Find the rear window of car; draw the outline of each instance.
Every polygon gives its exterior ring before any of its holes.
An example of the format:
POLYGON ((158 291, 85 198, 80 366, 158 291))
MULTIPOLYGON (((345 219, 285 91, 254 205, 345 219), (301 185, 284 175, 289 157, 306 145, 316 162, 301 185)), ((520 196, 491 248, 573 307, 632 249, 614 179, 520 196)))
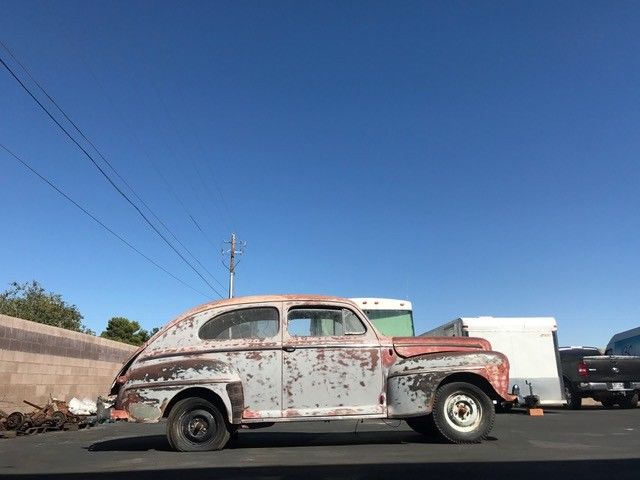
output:
POLYGON ((216 316, 207 321, 199 330, 199 337, 204 340, 260 339, 265 339, 275 337, 279 331, 279 313, 277 308, 271 307, 255 307, 229 311, 216 316))

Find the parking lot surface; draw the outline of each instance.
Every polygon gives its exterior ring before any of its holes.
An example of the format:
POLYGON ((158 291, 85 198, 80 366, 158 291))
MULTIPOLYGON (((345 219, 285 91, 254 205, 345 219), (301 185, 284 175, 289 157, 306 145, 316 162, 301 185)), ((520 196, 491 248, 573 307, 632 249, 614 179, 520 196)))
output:
POLYGON ((201 453, 178 453, 170 450, 164 436, 164 425, 109 424, 75 432, 58 432, 19 438, 0 440, 0 477, 28 479, 163 479, 222 478, 236 479, 255 478, 352 479, 406 477, 412 476, 475 479, 543 479, 547 478, 588 479, 640 479, 640 410, 608 410, 594 408, 581 411, 546 410, 544 417, 530 417, 520 413, 498 415, 490 438, 480 445, 451 445, 413 433, 403 421, 384 421, 282 424, 259 430, 242 430, 235 441, 222 451, 201 453))

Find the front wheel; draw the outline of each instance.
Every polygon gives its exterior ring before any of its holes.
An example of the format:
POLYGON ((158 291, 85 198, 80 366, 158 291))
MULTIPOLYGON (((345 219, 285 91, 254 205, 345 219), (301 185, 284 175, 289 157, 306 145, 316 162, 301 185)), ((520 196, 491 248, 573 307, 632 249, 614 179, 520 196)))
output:
POLYGON ((432 414, 434 425, 441 436, 451 443, 463 444, 478 443, 487 437, 493 426, 495 419, 495 410, 491 399, 479 388, 471 384, 459 382, 442 385, 436 392, 432 414))
POLYGON ((195 397, 181 400, 173 407, 167 421, 167 435, 170 445, 177 451, 189 452, 218 450, 223 448, 227 443, 230 437, 230 431, 224 416, 218 407, 204 399, 195 397))

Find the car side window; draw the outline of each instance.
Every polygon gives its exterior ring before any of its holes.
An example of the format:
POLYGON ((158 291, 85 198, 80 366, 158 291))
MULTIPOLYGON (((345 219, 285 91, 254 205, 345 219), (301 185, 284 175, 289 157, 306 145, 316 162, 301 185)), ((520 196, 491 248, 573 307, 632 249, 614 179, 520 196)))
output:
POLYGON ((199 338, 206 340, 252 339, 264 339, 273 337, 277 335, 279 331, 279 313, 277 308, 271 307, 259 307, 255 308, 248 308, 230 311, 216 316, 207 321, 199 330, 199 338))
POLYGON ((300 337, 314 337, 331 336, 358 335, 366 333, 366 329, 360 320, 351 310, 344 308, 337 308, 333 309, 324 307, 320 308, 305 307, 291 309, 288 314, 288 332, 291 336, 300 337))

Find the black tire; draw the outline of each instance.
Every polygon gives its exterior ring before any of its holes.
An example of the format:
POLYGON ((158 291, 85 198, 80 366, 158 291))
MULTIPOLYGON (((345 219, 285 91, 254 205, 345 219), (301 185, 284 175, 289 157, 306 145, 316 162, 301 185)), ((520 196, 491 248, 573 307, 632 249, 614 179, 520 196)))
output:
POLYGON ((197 397, 182 399, 172 408, 167 421, 167 437, 170 445, 177 451, 190 452, 218 450, 224 448, 230 437, 230 430, 226 420, 219 408, 207 400, 197 397))
POLYGON ((423 435, 430 436, 434 435, 438 433, 433 421, 433 415, 429 413, 429 415, 417 417, 406 418, 405 420, 408 426, 413 430, 418 433, 423 435))
POLYGON ((628 395, 621 398, 618 402, 621 408, 628 409, 636 408, 638 406, 639 398, 638 394, 637 392, 632 395, 628 395))
POLYGON ((616 402, 613 399, 609 398, 605 398, 601 400, 601 405, 607 409, 609 409, 613 408, 616 402))
POLYGON ((464 444, 478 443, 485 439, 493 426, 496 414, 494 406, 490 398, 479 388, 471 384, 460 382, 456 382, 443 385, 436 390, 432 414, 435 427, 442 437, 451 443, 464 444))
POLYGON ((565 396, 567 403, 567 408, 574 410, 579 410, 582 406, 582 397, 578 394, 575 391, 571 386, 571 385, 566 379, 564 384, 565 392, 565 396))

